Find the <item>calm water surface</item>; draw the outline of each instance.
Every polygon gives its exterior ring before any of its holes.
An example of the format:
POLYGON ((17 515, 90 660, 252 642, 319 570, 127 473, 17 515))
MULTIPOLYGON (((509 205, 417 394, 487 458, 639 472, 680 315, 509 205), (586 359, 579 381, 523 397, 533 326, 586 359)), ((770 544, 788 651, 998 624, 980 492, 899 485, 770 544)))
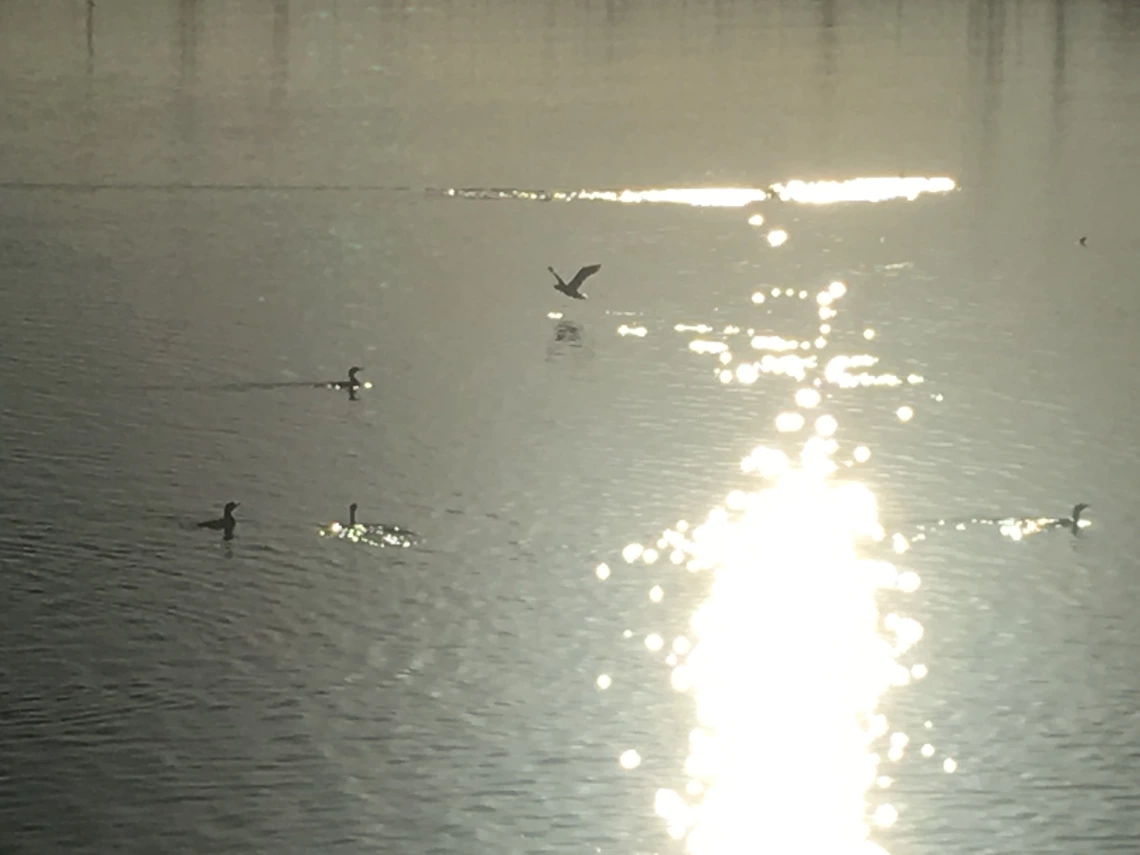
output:
MULTIPOLYGON (((929 759, 912 750, 890 773, 898 821, 873 838, 891 853, 1135 851, 1140 844, 1137 511, 1139 248, 1140 6, 1128 2, 502 3, 272 2, 232 8, 194 2, 50 4, 19 0, 0 7, 0 389, 0 563, 8 608, 0 625, 3 852, 681 852, 653 810, 656 789, 679 786, 695 709, 642 637, 683 633, 710 580, 661 562, 626 566, 620 550, 684 519, 698 522, 732 489, 758 489, 739 463, 758 443, 795 451, 807 436, 776 431, 798 383, 765 373, 753 384, 719 382, 717 356, 693 353, 690 340, 720 341, 745 358, 748 332, 811 341, 819 334, 815 295, 834 279, 848 285, 824 355, 868 353, 902 385, 822 390, 845 461, 859 444, 872 452, 856 477, 874 491, 887 533, 952 521, 897 561, 923 579, 904 607, 926 630, 912 656, 930 675, 882 700, 892 728, 937 746, 929 759), (447 198, 428 191, 450 188, 557 190, 737 186, 903 174, 952 177, 959 189, 914 200, 815 206, 770 200, 743 208, 447 198), (423 543, 403 551, 314 536, 355 501, 364 520, 411 527, 423 543), (971 518, 1063 516, 1076 501, 1091 502, 1094 527, 1079 539, 1059 531, 1014 542, 971 518), (579 304, 549 290, 548 263, 566 276, 590 261, 604 264, 579 304), (337 379, 354 363, 374 385, 358 399, 297 384, 337 379), (235 540, 191 528, 231 498, 241 503, 235 540), (633 747, 643 762, 626 772, 617 757, 633 747), (602 560, 616 571, 604 585, 592 573, 602 560)), ((737 674, 780 709, 810 711, 812 677, 776 685, 755 660, 737 674)), ((759 797, 749 834, 710 852, 795 850, 759 797)))

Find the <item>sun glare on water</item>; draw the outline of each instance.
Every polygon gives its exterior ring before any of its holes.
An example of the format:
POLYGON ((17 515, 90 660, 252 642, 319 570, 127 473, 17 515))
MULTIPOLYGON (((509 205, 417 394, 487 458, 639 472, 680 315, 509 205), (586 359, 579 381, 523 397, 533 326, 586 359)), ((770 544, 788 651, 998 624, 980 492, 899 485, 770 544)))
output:
MULTIPOLYGON (((874 834, 899 820, 899 811, 886 795, 894 765, 904 757, 910 740, 892 729, 878 707, 887 692, 925 677, 927 666, 911 659, 924 630, 916 620, 882 607, 886 591, 908 596, 920 588, 919 576, 884 559, 895 556, 879 522, 874 494, 851 476, 873 456, 865 444, 844 441, 837 416, 828 411, 828 388, 878 387, 884 418, 913 416, 911 391, 922 378, 867 373, 876 358, 857 353, 818 359, 814 353, 826 347, 848 285, 833 281, 818 292, 808 321, 819 325, 815 341, 741 333, 744 349, 770 352, 737 364, 729 343, 701 338, 690 341, 690 351, 712 361, 722 382, 754 383, 762 373, 781 375, 793 383, 788 406, 773 419, 774 436, 805 432, 797 453, 761 445, 742 461, 741 470, 759 479, 755 491, 734 491, 697 526, 680 523, 662 534, 654 550, 632 543, 621 552, 626 564, 648 565, 647 550, 661 556, 662 571, 709 573, 708 597, 692 614, 686 634, 668 643, 656 632, 641 639, 642 654, 658 657, 669 670, 672 688, 691 697, 696 710, 680 787, 657 789, 652 804, 672 837, 694 855, 731 855, 754 851, 832 855, 885 853, 874 834)), ((619 765, 634 775, 644 758, 628 745, 619 765)), ((708 326, 676 325, 677 332, 712 333, 708 326)), ((808 295, 792 289, 772 289, 771 297, 808 295)), ((957 761, 945 756, 937 760, 946 772, 954 772, 957 761)), ((600 565, 599 580, 621 571, 600 565)), ((919 753, 932 757, 937 750, 927 742, 919 753)), ((751 302, 763 306, 768 299, 758 291, 751 302)))
MULTIPOLYGON (((586 201, 628 204, 667 204, 706 208, 746 208, 775 198, 782 202, 817 205, 850 202, 877 202, 899 199, 914 200, 923 194, 951 192, 957 184, 949 177, 895 176, 866 176, 847 180, 802 181, 798 179, 765 187, 704 187, 623 189, 531 190, 516 188, 450 188, 429 191, 434 195, 450 198, 482 200, 508 200, 552 202, 586 201)), ((789 235, 782 228, 769 232, 768 239, 772 246, 782 245, 789 235)), ((754 212, 748 218, 749 225, 758 226, 764 222, 764 216, 754 212)))
POLYGON ((684 642, 671 648, 673 687, 694 697, 697 724, 691 732, 684 793, 663 789, 656 792, 655 807, 674 839, 684 838, 693 855, 730 855, 761 838, 771 852, 869 853, 885 851, 869 841, 870 827, 895 810, 886 802, 868 805, 867 794, 884 771, 873 746, 886 733, 886 721, 876 710, 884 691, 911 682, 912 674, 899 660, 921 636, 921 627, 911 619, 880 615, 875 595, 882 589, 902 589, 900 572, 891 564, 859 558, 857 542, 883 538, 873 494, 862 485, 833 479, 835 445, 817 435, 806 442, 799 460, 770 464, 779 451, 759 447, 750 458, 769 458, 770 483, 755 492, 735 492, 687 535, 671 529, 663 537, 690 568, 712 572, 709 597, 694 613, 684 642))
POLYGON ((897 584, 893 567, 860 562, 854 550, 855 538, 878 533, 873 495, 857 484, 833 484, 820 472, 796 467, 768 489, 735 498, 737 510, 717 509, 681 548, 715 574, 709 597, 691 619, 691 650, 673 669, 673 685, 693 694, 698 726, 691 732, 686 791, 703 794, 694 804, 675 791, 659 790, 654 802, 673 838, 687 837, 688 850, 696 855, 725 855, 741 851, 746 842, 763 839, 771 851, 844 853, 883 851, 869 844, 867 792, 881 772, 871 748, 886 726, 875 713, 880 696, 891 686, 909 682, 910 675, 896 658, 917 633, 893 640, 885 634, 875 600, 876 589, 897 584))

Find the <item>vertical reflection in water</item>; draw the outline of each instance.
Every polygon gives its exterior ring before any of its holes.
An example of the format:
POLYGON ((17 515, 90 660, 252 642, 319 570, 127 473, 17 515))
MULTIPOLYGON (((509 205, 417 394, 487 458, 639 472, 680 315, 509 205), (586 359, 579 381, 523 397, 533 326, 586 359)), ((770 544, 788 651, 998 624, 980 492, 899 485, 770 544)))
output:
POLYGON ((629 11, 628 0, 607 0, 606 7, 606 16, 607 26, 605 32, 605 62, 608 74, 610 69, 621 56, 618 39, 623 38, 623 32, 618 28, 629 24, 628 15, 629 11))
POLYGON ((94 44, 94 17, 95 5, 94 0, 87 0, 86 9, 86 37, 88 64, 88 75, 91 76, 94 70, 94 57, 95 53, 94 44))
MULTIPOLYGON (((1001 52, 995 31, 995 10, 993 0, 971 0, 967 15, 968 31, 966 60, 968 71, 968 92, 972 108, 970 112, 978 124, 965 130, 968 136, 977 140, 977 163, 973 165, 979 185, 989 187, 1001 186, 1005 176, 994 174, 997 143, 996 117, 1001 105, 1001 75, 1000 62, 1001 52)), ((993 272, 990 268, 990 237, 986 237, 977 244, 977 251, 970 255, 975 277, 988 278, 993 272)), ((983 194, 976 194, 972 199, 974 222, 986 223, 992 215, 992 211, 983 207, 983 194)))
POLYGON ((272 95, 274 108, 280 108, 283 103, 289 75, 289 59, 288 55, 289 33, 290 0, 273 0, 272 47, 272 95))
POLYGON ((1106 29, 1106 40, 1110 49, 1123 48, 1127 59, 1135 59, 1137 52, 1135 42, 1140 33, 1140 7, 1135 0, 1106 0, 1106 14, 1103 19, 1103 24, 1106 29))
POLYGON ((278 150, 278 143, 286 137, 288 128, 287 90, 289 79, 290 0, 273 0, 272 33, 272 67, 269 106, 269 111, 271 119, 269 127, 272 131, 273 139, 268 139, 266 147, 268 155, 271 159, 278 150))
MULTIPOLYGON (((174 123, 177 135, 175 143, 172 147, 173 159, 169 172, 172 178, 190 183, 197 177, 198 149, 197 93, 198 9, 197 0, 179 0, 175 24, 177 45, 177 83, 174 89, 174 123)), ((197 279, 199 232, 178 225, 182 232, 181 239, 174 242, 169 254, 172 276, 177 280, 195 282, 197 279)))
POLYGON ((1065 0, 1054 0, 1053 8, 1054 16, 1053 53, 1051 88, 1051 109, 1052 129, 1049 146, 1049 173, 1054 177, 1063 174, 1059 161, 1065 127, 1064 114, 1066 75, 1066 43, 1065 0))
POLYGON ((1020 62, 1023 58, 1023 29, 1022 6, 1021 0, 1014 0, 1013 7, 1013 51, 1016 62, 1020 62))
POLYGON ((1052 92, 1054 109, 1058 106, 1063 97, 1065 78, 1066 44, 1065 21, 1065 0, 1054 0, 1054 30, 1052 92))
POLYGON ((100 178, 95 172, 95 155, 98 143, 97 123, 98 117, 98 107, 96 101, 95 78, 95 0, 87 0, 85 25, 86 39, 86 68, 84 101, 82 109, 82 139, 79 148, 81 164, 79 172, 81 179, 95 184, 100 178))
POLYGON ((835 0, 820 0, 819 41, 820 56, 819 69, 820 78, 819 82, 820 96, 819 116, 822 126, 819 130, 818 138, 824 141, 825 148, 821 164, 829 169, 835 166, 835 146, 837 119, 835 108, 835 90, 838 83, 836 51, 835 0))
POLYGON ((731 3, 726 4, 725 0, 713 0, 714 35, 719 46, 723 46, 726 35, 730 35, 732 31, 732 18, 733 8, 731 3))
POLYGON ((986 0, 986 21, 984 33, 985 75, 983 86, 983 105, 982 118, 983 156, 987 166, 983 170, 986 186, 990 186, 990 171, 989 166, 995 156, 997 130, 995 124, 995 119, 1001 108, 1002 97, 1005 27, 1005 8, 1001 0, 986 0))
POLYGON ((198 23, 197 18, 197 0, 179 0, 177 24, 178 56, 178 80, 175 99, 175 120, 181 145, 175 149, 179 153, 175 158, 176 164, 171 172, 185 181, 190 181, 194 171, 191 164, 197 161, 197 131, 196 108, 198 23))
POLYGON ((548 85, 553 86, 559 63, 562 53, 559 49, 562 40, 558 24, 557 3, 551 0, 544 7, 543 36, 542 65, 548 85))
POLYGON ((196 60, 198 28, 197 23, 197 0, 180 0, 178 10, 179 73, 179 83, 184 90, 195 82, 196 72, 196 60))

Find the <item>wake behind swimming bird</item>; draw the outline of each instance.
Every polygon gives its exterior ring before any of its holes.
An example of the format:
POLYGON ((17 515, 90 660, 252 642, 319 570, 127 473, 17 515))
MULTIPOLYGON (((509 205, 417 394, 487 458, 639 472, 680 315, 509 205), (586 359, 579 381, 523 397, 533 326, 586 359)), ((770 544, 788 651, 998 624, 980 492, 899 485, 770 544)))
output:
POLYGON ((569 283, 565 282, 552 267, 548 266, 548 271, 554 276, 557 281, 553 288, 563 294, 574 299, 585 300, 588 295, 581 293, 580 289, 585 280, 599 271, 601 267, 600 263, 581 267, 569 283))
POLYGON ((213 384, 197 384, 175 385, 151 384, 135 387, 145 391, 207 391, 242 392, 279 390, 292 388, 329 389, 340 391, 348 391, 351 399, 355 400, 357 390, 373 388, 371 382, 360 379, 357 375, 366 369, 358 366, 351 366, 346 379, 328 380, 301 380, 236 382, 213 384))
POLYGON ((328 388, 348 392, 350 401, 357 401, 357 392, 362 389, 367 389, 371 388, 371 383, 367 381, 361 381, 356 375, 365 369, 358 366, 353 366, 349 369, 347 380, 334 380, 322 385, 328 388))
POLYGON ((976 517, 961 520, 943 519, 914 525, 914 531, 907 535, 898 532, 889 540, 889 547, 896 552, 906 551, 912 543, 925 540, 938 532, 963 531, 972 526, 996 526, 1001 535, 1016 542, 1021 541, 1030 536, 1052 531, 1065 530, 1079 537, 1084 529, 1089 528, 1093 523, 1082 515, 1092 505, 1078 502, 1073 508, 1071 517, 1059 518, 1040 516, 998 517, 976 517))
POLYGON ((364 542, 372 546, 408 548, 418 542, 419 535, 401 526, 388 524, 372 524, 362 523, 357 520, 358 503, 353 502, 349 507, 349 520, 347 525, 335 521, 318 531, 318 536, 331 537, 357 542, 364 542))
MULTIPOLYGON (((1079 503, 1074 506, 1071 517, 1065 518, 1013 518, 995 521, 1002 535, 1016 541, 1022 540, 1027 536, 1048 531, 1065 530, 1079 537, 1082 529, 1089 527, 1092 522, 1082 517, 1082 513, 1092 505, 1084 503, 1079 503)), ((984 520, 980 522, 990 522, 984 520)))

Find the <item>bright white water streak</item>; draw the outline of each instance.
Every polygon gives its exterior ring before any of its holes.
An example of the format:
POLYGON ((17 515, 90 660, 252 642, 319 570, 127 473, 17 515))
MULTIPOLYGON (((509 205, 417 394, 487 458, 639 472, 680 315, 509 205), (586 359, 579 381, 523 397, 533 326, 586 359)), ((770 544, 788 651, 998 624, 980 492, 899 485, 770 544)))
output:
MULTIPOLYGON (((891 730, 878 705, 885 692, 923 678, 929 670, 922 662, 903 662, 923 634, 921 624, 901 614, 879 612, 879 596, 885 589, 912 595, 921 585, 916 573, 860 556, 859 546, 884 541, 874 495, 857 481, 836 479, 840 455, 848 472, 872 458, 868 447, 845 441, 818 388, 824 383, 846 386, 881 385, 894 390, 898 400, 883 411, 910 409, 913 382, 877 383, 872 375, 851 375, 849 369, 873 365, 875 357, 860 354, 835 357, 821 366, 815 359, 802 361, 788 408, 775 417, 775 429, 809 431, 797 455, 761 445, 742 461, 741 469, 762 479, 756 491, 735 491, 695 529, 683 521, 663 533, 653 547, 630 543, 622 552, 624 562, 712 573, 708 599, 692 615, 688 632, 668 644, 657 631, 639 640, 639 646, 670 668, 673 689, 692 696, 696 707, 682 789, 657 789, 653 804, 674 839, 683 839, 692 855, 733 855, 745 851, 849 855, 885 852, 871 840, 872 828, 894 825, 900 814, 885 795, 892 779, 887 766, 903 759, 910 739, 891 730)), ((815 302, 828 310, 827 332, 836 322, 848 285, 835 281, 820 289, 815 302)), ((733 356, 725 343, 696 340, 689 345, 694 352, 715 354, 722 365, 733 356)), ((633 774, 642 757, 628 745, 619 763, 633 774)), ((677 333, 705 332, 705 328, 677 325, 677 333)), ((596 571, 603 582, 614 572, 605 564, 596 571)), ((933 757, 934 745, 915 746, 924 757, 933 757)), ((953 773, 957 762, 943 756, 942 769, 953 773)), ((662 579, 649 594, 669 588, 662 579)), ((761 346, 784 341, 770 336, 761 346)))
POLYGON ((893 199, 914 199, 922 193, 945 193, 957 188, 954 180, 947 177, 862 177, 840 181, 824 181, 808 182, 794 180, 765 188, 753 187, 729 187, 629 189, 532 190, 504 188, 450 188, 435 192, 448 197, 484 200, 513 199, 531 201, 604 201, 631 204, 656 203, 679 204, 697 207, 740 208, 775 197, 786 202, 818 204, 857 201, 875 202, 893 199))
POLYGON ((807 182, 796 180, 783 184, 775 184, 772 188, 781 200, 813 204, 822 204, 859 201, 874 202, 903 198, 913 200, 923 193, 942 193, 954 190, 956 186, 954 180, 947 177, 926 178, 922 177, 865 177, 842 181, 829 181, 807 182))
POLYGON ((805 459, 799 467, 788 469, 772 486, 754 493, 735 493, 687 538, 675 530, 663 538, 693 566, 715 573, 709 596, 693 616, 686 644, 673 646, 672 685, 695 696, 697 718, 685 767, 686 792, 703 795, 695 803, 671 790, 659 790, 654 803, 674 838, 685 837, 693 855, 727 855, 743 851, 847 853, 883 851, 869 843, 867 791, 883 773, 872 744, 887 732, 886 720, 875 711, 881 695, 891 686, 908 684, 912 673, 896 660, 921 637, 921 626, 896 614, 881 618, 874 595, 882 588, 904 588, 893 565, 858 559, 855 538, 880 535, 874 498, 862 485, 833 483, 819 464, 805 459))

